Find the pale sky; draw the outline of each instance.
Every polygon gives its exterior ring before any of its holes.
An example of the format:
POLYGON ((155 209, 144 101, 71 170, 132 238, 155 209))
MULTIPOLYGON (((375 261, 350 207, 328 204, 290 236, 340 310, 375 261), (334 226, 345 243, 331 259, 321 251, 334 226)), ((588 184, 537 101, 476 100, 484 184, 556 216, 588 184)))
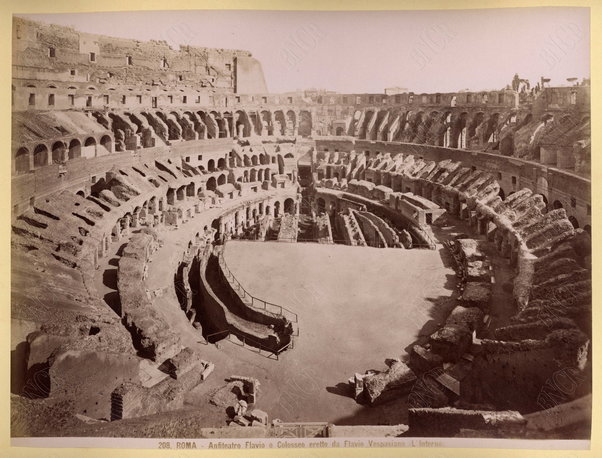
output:
POLYGON ((180 44, 188 45, 249 50, 262 64, 269 92, 275 93, 313 88, 319 88, 344 93, 382 93, 386 87, 402 87, 414 92, 453 92, 465 89, 474 90, 500 89, 509 84, 515 73, 531 81, 533 87, 541 76, 551 79, 551 86, 565 85, 567 77, 590 78, 590 29, 589 8, 516 8, 511 9, 440 11, 332 12, 246 11, 174 11, 156 12, 19 15, 37 21, 72 26, 80 31, 141 40, 165 40, 177 49, 180 44))

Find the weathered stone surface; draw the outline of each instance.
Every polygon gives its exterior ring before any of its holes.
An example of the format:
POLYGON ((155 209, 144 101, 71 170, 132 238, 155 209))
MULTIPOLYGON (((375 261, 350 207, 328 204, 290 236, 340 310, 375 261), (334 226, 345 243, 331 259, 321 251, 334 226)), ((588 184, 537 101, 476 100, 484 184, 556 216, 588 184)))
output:
POLYGON ((371 375, 365 376, 364 381, 365 390, 368 401, 372 404, 383 402, 393 399, 409 392, 416 379, 414 372, 408 366, 401 362, 396 362, 386 371, 371 375))
POLYGON ((476 307, 469 307, 457 306, 450 314, 446 320, 446 325, 460 327, 464 327, 470 331, 479 330, 482 324, 485 313, 476 307))
POLYGON ((450 407, 443 408, 409 408, 409 420, 410 434, 420 436, 450 437, 456 435, 461 429, 492 430, 510 430, 517 433, 523 430, 527 422, 518 411, 487 411, 463 410, 450 407))
POLYGON ((49 377, 50 396, 54 398, 64 398, 73 400, 76 412, 95 418, 110 418, 110 394, 120 384, 126 382, 139 383, 139 358, 132 355, 102 352, 70 350, 58 353, 51 358, 48 371, 49 377))
POLYGON ((50 356, 56 349, 69 340, 69 337, 53 335, 40 332, 34 332, 27 336, 27 340, 29 344, 28 358, 27 363, 27 369, 30 370, 33 366, 47 363, 50 356))
POLYGON ((488 261, 480 260, 475 260, 466 262, 465 267, 465 281, 488 282, 491 280, 491 273, 489 263, 488 261))
POLYGON ((182 375, 196 366, 202 366, 202 362, 190 347, 186 347, 174 356, 166 360, 162 365, 162 369, 169 374, 172 378, 177 379, 179 375, 182 375))
POLYGON ((476 306, 484 310, 488 309, 491 298, 491 286, 489 283, 477 282, 466 282, 461 299, 468 304, 472 306, 476 306))
POLYGON ((434 333, 430 337, 430 344, 433 351, 442 357, 444 361, 457 361, 468 349, 472 341, 472 334, 466 327, 450 326, 446 325, 434 333))

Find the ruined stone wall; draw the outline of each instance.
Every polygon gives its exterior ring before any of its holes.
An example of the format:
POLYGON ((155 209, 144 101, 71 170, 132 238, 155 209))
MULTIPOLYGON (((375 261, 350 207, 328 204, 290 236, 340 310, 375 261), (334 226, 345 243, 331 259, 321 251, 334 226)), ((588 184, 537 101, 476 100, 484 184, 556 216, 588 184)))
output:
POLYGON ((157 237, 153 232, 134 235, 124 250, 123 256, 120 258, 117 273, 117 284, 121 306, 120 314, 126 326, 133 335, 134 344, 142 356, 146 357, 159 362, 176 353, 180 341, 178 337, 160 317, 154 308, 145 283, 149 261, 152 253, 156 249, 157 237))
MULTIPOLYGON (((524 413, 539 410, 548 406, 541 405, 541 397, 545 392, 546 384, 554 385, 555 373, 570 371, 573 379, 583 382, 587 377, 584 372, 585 364, 583 349, 587 349, 589 342, 585 335, 576 331, 552 331, 544 340, 525 340, 518 342, 483 341, 483 351, 475 357, 470 375, 461 384, 461 397, 463 401, 479 404, 491 403, 499 409, 517 409, 524 413), (558 340, 563 335, 571 335, 574 340, 568 347, 558 340)), ((587 394, 589 387, 586 382, 581 384, 569 393, 559 393, 565 395, 564 402, 587 394)))
MULTIPOLYGON (((525 187, 543 195, 550 208, 554 202, 566 209, 568 217, 573 216, 581 228, 591 225, 591 187, 590 180, 571 173, 550 169, 534 162, 515 159, 510 160, 500 155, 426 145, 408 144, 393 142, 374 142, 358 140, 352 143, 347 139, 338 142, 333 139, 322 140, 316 139, 316 151, 339 149, 339 155, 362 152, 371 158, 379 153, 388 153, 394 157, 399 154, 412 155, 416 158, 437 162, 445 160, 460 161, 464 167, 471 167, 491 173, 499 184, 505 197, 525 187)), ((394 191, 407 192, 405 183, 402 188, 394 187, 394 191)), ((413 188, 408 192, 414 192, 413 188)))
MULTIPOLYGON (((235 71, 234 66, 236 57, 250 58, 250 52, 185 46, 175 51, 164 41, 142 42, 135 40, 83 33, 67 27, 48 25, 19 18, 13 18, 13 39, 14 43, 13 62, 16 72, 15 77, 26 81, 43 80, 113 84, 146 85, 189 85, 233 91, 236 85, 234 79, 235 71)), ((254 74, 261 73, 261 65, 255 62, 254 74)))

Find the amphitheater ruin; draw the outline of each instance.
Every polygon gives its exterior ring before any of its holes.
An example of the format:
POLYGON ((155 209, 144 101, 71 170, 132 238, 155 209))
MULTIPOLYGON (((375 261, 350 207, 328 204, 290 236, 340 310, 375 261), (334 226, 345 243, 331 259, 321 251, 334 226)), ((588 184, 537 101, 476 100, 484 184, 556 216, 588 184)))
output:
POLYGON ((85 33, 72 28, 13 18, 12 98, 11 427, 13 437, 60 436, 180 437, 184 438, 355 437, 465 437, 589 439, 591 400, 591 303, 590 86, 587 80, 569 86, 528 88, 517 75, 505 89, 489 92, 344 94, 321 91, 268 94, 261 64, 248 51, 182 46, 175 50, 163 41, 146 42, 85 33))

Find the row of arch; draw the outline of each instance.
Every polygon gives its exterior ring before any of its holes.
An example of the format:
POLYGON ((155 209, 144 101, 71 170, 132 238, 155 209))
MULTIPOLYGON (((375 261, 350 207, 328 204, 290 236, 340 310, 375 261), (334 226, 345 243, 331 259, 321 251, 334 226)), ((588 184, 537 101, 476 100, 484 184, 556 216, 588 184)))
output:
POLYGON ((507 123, 516 121, 517 115, 513 113, 503 115, 498 112, 488 113, 481 111, 474 113, 470 113, 466 111, 446 110, 440 111, 434 110, 430 112, 418 111, 399 112, 391 110, 381 110, 367 109, 362 112, 356 111, 349 125, 347 134, 362 139, 405 142, 410 143, 423 143, 456 148, 467 148, 470 140, 479 144, 496 142, 500 128, 507 123))
POLYGON ((56 164, 63 163, 71 159, 76 159, 82 156, 82 147, 95 147, 99 145, 106 149, 108 153, 112 153, 113 145, 112 138, 108 135, 103 135, 98 138, 90 136, 83 139, 75 138, 68 140, 60 140, 55 142, 50 145, 45 143, 40 143, 36 145, 31 149, 25 146, 17 149, 14 155, 14 170, 16 174, 26 173, 33 169, 45 166, 51 164, 56 164))
MULTIPOLYGON (((297 207, 294 199, 289 197, 282 201, 278 200, 265 202, 259 202, 247 205, 231 213, 222 216, 213 220, 211 227, 216 231, 215 235, 216 239, 229 235, 230 236, 241 233, 241 231, 259 222, 259 218, 263 216, 272 216, 276 218, 280 217, 284 214, 296 214, 297 207)), ((206 233, 208 229, 206 225, 204 229, 206 233)))
MULTIPOLYGON (((249 137, 253 135, 293 135, 310 136, 312 127, 311 113, 305 109, 297 113, 292 110, 284 110, 248 112, 244 110, 226 111, 220 112, 215 110, 207 111, 203 110, 169 111, 156 110, 134 112, 130 111, 105 113, 97 111, 92 113, 96 120, 106 128, 113 130, 120 129, 128 136, 134 134, 143 135, 145 129, 151 129, 153 134, 165 141, 176 140, 210 139, 215 138, 249 137)), ((142 141, 142 147, 153 146, 147 145, 142 141)))
MULTIPOLYGON (((385 164, 387 162, 385 156, 378 156, 369 160, 367 166, 360 174, 360 179, 366 180, 372 182, 376 185, 382 185, 394 188, 392 184, 391 174, 381 169, 385 164), (367 176, 368 171, 374 172, 367 176)), ((563 204, 559 200, 555 200, 550 204, 545 193, 539 192, 547 209, 553 210, 557 209, 564 208, 563 204)), ((567 217, 575 229, 581 228, 581 224, 576 216, 568 214, 567 210, 567 217)), ((500 185, 498 196, 504 201, 508 197, 515 192, 506 193, 500 185)), ((582 228, 591 235, 591 227, 589 224, 582 227, 582 228)), ((403 191, 403 189, 394 189, 394 191, 403 191)), ((335 174, 338 179, 338 173, 334 173, 335 174)), ((472 170, 476 170, 474 166, 472 170)))

